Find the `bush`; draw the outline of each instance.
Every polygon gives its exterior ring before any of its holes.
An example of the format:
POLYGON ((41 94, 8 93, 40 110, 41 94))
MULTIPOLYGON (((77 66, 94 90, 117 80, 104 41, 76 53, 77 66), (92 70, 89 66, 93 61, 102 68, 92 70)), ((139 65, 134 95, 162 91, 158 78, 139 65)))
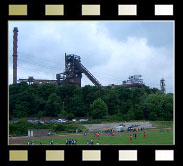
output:
POLYGON ((73 118, 75 117, 73 113, 69 113, 67 117, 68 119, 69 120, 75 119, 73 118))

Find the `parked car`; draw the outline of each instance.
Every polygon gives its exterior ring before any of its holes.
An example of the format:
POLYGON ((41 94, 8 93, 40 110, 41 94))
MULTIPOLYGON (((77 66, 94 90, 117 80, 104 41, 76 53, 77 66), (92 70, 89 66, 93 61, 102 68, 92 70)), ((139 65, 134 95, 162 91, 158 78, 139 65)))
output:
POLYGON ((38 123, 44 124, 44 121, 40 120, 38 120, 38 123))
POLYGON ((48 122, 50 123, 56 123, 58 121, 54 119, 53 119, 48 122))
POLYGON ((83 122, 85 122, 89 120, 87 119, 81 119, 78 121, 83 122))
POLYGON ((57 122, 60 123, 66 123, 68 121, 64 119, 58 119, 57 122))

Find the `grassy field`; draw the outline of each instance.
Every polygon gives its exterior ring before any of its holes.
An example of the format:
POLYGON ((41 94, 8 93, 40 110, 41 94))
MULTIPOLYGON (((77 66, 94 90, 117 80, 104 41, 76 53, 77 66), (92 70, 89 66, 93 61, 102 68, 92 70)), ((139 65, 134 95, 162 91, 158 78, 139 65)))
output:
MULTIPOLYGON (((133 133, 121 134, 116 134, 115 136, 107 135, 101 135, 99 139, 99 140, 95 137, 91 136, 73 137, 69 137, 69 139, 72 139, 77 140, 77 144, 81 145, 83 144, 85 145, 87 141, 91 141, 91 139, 94 143, 95 145, 98 141, 100 145, 106 145, 104 144, 111 145, 164 145, 168 144, 172 145, 173 143, 173 132, 171 129, 170 131, 158 132, 147 132, 146 134, 146 138, 144 138, 144 134, 142 133, 137 133, 137 139, 133 138, 132 142, 130 142, 130 134, 133 135, 133 133)), ((51 137, 48 139, 41 139, 43 140, 35 139, 34 142, 36 144, 40 144, 40 143, 48 145, 52 138, 51 137)), ((55 145, 65 144, 65 140, 68 138, 54 138, 53 140, 55 145)))
POLYGON ((151 121, 153 122, 151 123, 155 125, 157 129, 169 128, 173 128, 173 121, 151 121))

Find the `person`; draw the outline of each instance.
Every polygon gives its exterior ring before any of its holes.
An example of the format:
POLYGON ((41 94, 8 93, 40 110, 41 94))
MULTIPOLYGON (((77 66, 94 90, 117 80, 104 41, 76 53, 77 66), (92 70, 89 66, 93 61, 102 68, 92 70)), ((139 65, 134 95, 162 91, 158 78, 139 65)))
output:
POLYGON ((76 142, 78 141, 74 140, 74 144, 76 144, 76 142))
POLYGON ((99 142, 97 142, 96 145, 99 145, 99 142))
POLYGON ((96 136, 98 140, 99 138, 99 133, 96 133, 96 136))
POLYGON ((73 145, 74 144, 74 140, 72 138, 71 144, 73 145))
POLYGON ((87 134, 88 133, 84 132, 84 136, 87 136, 87 134))
POLYGON ((130 134, 130 142, 132 142, 132 136, 130 134))
POLYGON ((144 138, 146 138, 146 133, 144 131, 144 138))
POLYGON ((136 132, 134 136, 135 136, 135 140, 136 139, 136 135, 137 137, 136 132))
POLYGON ((90 144, 88 140, 87 140, 86 144, 89 145, 90 144))
POLYGON ((65 143, 68 144, 68 140, 66 139, 65 143))
POLYGON ((116 133, 112 132, 112 136, 116 135, 114 134, 116 133))
POLYGON ((29 141, 28 140, 27 145, 30 145, 29 141))
POLYGON ((53 146, 54 143, 52 139, 51 143, 53 146))
POLYGON ((93 145, 93 141, 91 139, 90 144, 93 145))

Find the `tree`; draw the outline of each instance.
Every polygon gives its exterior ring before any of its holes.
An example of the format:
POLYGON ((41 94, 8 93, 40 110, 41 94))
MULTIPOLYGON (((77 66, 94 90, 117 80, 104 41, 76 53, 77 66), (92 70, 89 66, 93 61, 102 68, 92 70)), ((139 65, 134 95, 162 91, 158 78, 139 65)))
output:
POLYGON ((127 115, 128 122, 130 120, 135 120, 135 112, 134 114, 135 110, 133 107, 131 107, 128 112, 127 115))
POLYGON ((106 89, 105 91, 104 89, 104 94, 103 98, 102 98, 107 105, 108 109, 108 114, 111 115, 117 114, 119 107, 119 103, 120 103, 118 94, 117 93, 114 89, 106 89))
POLYGON ((101 98, 97 98, 99 99, 94 100, 93 104, 90 105, 91 110, 92 112, 91 111, 92 118, 97 119, 101 119, 105 116, 107 115, 107 109, 108 111, 107 106, 101 98))
POLYGON ((17 118, 22 118, 27 117, 28 107, 27 109, 24 105, 20 104, 16 104, 15 108, 14 113, 17 118))
POLYGON ((134 114, 135 116, 135 120, 143 120, 144 118, 144 116, 143 111, 141 107, 139 107, 135 110, 134 114))
POLYGON ((69 113, 67 117, 68 119, 69 120, 75 119, 73 118, 75 117, 73 113, 69 113))
POLYGON ((47 100, 44 112, 46 116, 51 116, 55 117, 56 116, 60 113, 62 105, 62 103, 60 97, 55 94, 57 93, 52 93, 48 98, 48 100, 47 100))

